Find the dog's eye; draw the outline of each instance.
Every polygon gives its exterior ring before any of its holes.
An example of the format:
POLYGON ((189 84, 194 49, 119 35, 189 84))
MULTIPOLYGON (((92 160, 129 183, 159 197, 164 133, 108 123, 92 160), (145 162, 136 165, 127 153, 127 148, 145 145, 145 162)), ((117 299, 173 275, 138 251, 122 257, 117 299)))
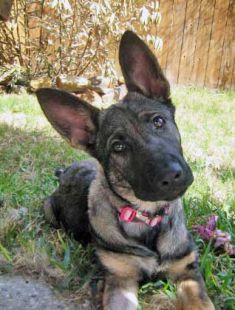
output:
POLYGON ((155 116, 152 121, 153 121, 154 126, 157 128, 162 128, 164 126, 165 122, 164 118, 160 116, 155 116))
POLYGON ((123 152, 126 148, 126 144, 125 143, 120 141, 115 141, 117 142, 114 142, 112 146, 112 150, 117 153, 123 152))

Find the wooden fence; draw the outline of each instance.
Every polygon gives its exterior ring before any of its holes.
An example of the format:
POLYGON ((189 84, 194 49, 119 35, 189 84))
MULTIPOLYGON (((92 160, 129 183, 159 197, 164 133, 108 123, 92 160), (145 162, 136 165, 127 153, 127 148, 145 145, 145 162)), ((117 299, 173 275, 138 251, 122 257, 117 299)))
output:
POLYGON ((158 53, 159 60, 167 76, 172 83, 186 84, 190 84, 207 87, 233 89, 235 88, 235 0, 160 0, 160 11, 162 15, 162 20, 157 29, 157 35, 163 39, 163 47, 162 51, 158 53))
MULTIPOLYGON (((163 47, 161 51, 157 51, 156 54, 163 69, 171 83, 188 84, 214 88, 235 89, 235 0, 159 0, 162 18, 158 26, 154 26, 149 29, 149 33, 159 36, 163 41, 163 47)), ((27 58, 31 68, 37 67, 38 63, 41 66, 39 71, 42 72, 42 61, 39 56, 43 53, 47 62, 54 66, 53 58, 59 57, 58 48, 61 40, 65 49, 66 45, 66 37, 63 42, 61 39, 54 38, 55 29, 60 30, 58 18, 50 12, 47 6, 43 12, 44 5, 46 2, 42 0, 29 2, 27 19, 25 12, 21 12, 19 18, 16 9, 15 20, 18 25, 13 34, 4 33, 6 40, 3 50, 10 57, 15 54, 7 50, 9 40, 15 36, 13 47, 20 47, 23 51, 21 56, 27 58), (46 43, 53 39, 53 44, 48 44, 42 48, 42 37, 46 43), (27 27, 26 31, 21 25, 23 21, 27 21, 27 27), (53 26, 54 31, 47 30, 46 25, 51 30, 53 26), (43 14, 47 14, 44 19, 42 24, 43 14), (14 44, 15 39, 18 44, 14 44)), ((118 49, 111 44, 109 50, 109 57, 117 64, 117 57, 116 52, 118 49)), ((77 0, 70 0, 71 5, 74 6, 77 0)), ((18 0, 14 0, 15 7, 19 7, 16 4, 18 0)), ((81 32, 81 24, 77 30, 81 32)), ((79 17, 76 15, 79 26, 79 17)), ((75 64, 79 63, 79 56, 78 59, 75 64)), ((141 26, 139 33, 141 36, 141 26)), ((61 56, 60 62, 63 61, 61 56)))

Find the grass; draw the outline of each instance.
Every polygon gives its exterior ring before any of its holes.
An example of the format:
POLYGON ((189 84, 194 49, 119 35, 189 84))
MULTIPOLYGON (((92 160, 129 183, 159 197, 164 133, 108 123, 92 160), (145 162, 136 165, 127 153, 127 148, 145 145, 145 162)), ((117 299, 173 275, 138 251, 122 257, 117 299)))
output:
MULTIPOLYGON (((69 291, 69 296, 73 296, 91 276, 95 267, 90 263, 94 252, 91 247, 86 250, 72 239, 68 238, 62 231, 54 231, 45 223, 41 207, 43 199, 52 193, 57 184, 54 175, 55 168, 68 165, 75 160, 79 160, 87 157, 84 153, 75 151, 67 146, 46 121, 34 97, 27 95, 20 96, 6 95, 0 98, 0 242, 0 273, 25 273, 44 278, 63 292, 69 291)), ((184 197, 184 202, 189 230, 195 224, 203 224, 211 213, 219 214, 218 228, 228 231, 235 243, 235 92, 218 92, 187 87, 178 87, 173 89, 173 98, 177 108, 177 121, 182 135, 182 139, 185 155, 193 169, 195 181, 184 197)), ((216 255, 211 244, 206 243, 194 234, 195 239, 200 251, 200 266, 205 276, 206 283, 209 293, 215 304, 217 309, 235 309, 235 260, 226 254, 216 255)), ((158 292, 160 287, 168 296, 174 296, 175 288, 171 283, 158 281, 153 283, 148 283, 141 288, 139 294, 141 300, 147 299, 149 295, 158 292)))

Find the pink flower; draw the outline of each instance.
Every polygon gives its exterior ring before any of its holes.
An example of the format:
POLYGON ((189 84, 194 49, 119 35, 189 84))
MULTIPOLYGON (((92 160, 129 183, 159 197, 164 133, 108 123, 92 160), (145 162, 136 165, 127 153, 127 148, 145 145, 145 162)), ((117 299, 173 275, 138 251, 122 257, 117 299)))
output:
POLYGON ((208 229, 213 230, 215 230, 218 219, 218 216, 214 215, 211 215, 208 219, 207 224, 208 225, 206 225, 208 229))
POLYGON ((193 226, 193 230, 197 232, 202 238, 203 239, 208 241, 213 239, 214 243, 213 244, 215 248, 223 248, 223 249, 227 254, 231 255, 235 255, 235 247, 231 243, 231 235, 227 232, 217 229, 216 230, 216 225, 218 220, 218 216, 214 215, 211 215, 208 219, 207 224, 205 225, 195 225, 193 226))
POLYGON ((193 227, 194 231, 196 231, 202 238, 206 240, 209 240, 213 237, 214 233, 213 231, 209 229, 205 226, 201 225, 194 225, 193 227))

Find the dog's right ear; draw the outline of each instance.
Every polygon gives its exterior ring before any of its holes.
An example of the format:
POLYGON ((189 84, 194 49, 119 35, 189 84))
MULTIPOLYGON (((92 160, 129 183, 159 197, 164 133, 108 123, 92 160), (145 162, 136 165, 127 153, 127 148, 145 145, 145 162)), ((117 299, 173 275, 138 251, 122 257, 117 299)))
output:
POLYGON ((124 76, 127 88, 130 91, 134 91, 139 92, 150 98, 157 98, 161 97, 167 100, 170 96, 170 87, 168 81, 164 75, 160 66, 155 56, 148 47, 134 32, 130 31, 126 31, 123 35, 121 39, 119 50, 119 60, 123 75, 124 76))
POLYGON ((73 95, 69 93, 60 90, 45 88, 43 88, 36 91, 37 97, 43 111, 47 118, 55 129, 65 138, 69 141, 72 146, 76 148, 81 148, 91 153, 93 148, 98 124, 98 118, 99 110, 93 106, 73 95))

